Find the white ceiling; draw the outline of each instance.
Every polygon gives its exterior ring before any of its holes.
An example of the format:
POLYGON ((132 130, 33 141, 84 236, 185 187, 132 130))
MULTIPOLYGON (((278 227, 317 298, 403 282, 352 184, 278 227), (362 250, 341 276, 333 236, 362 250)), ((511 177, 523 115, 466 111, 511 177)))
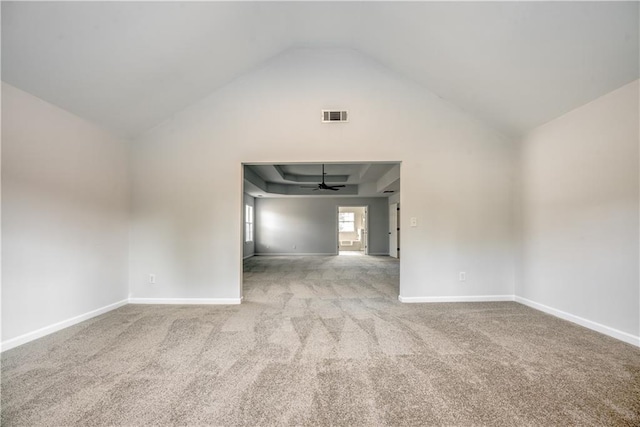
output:
POLYGON ((2 2, 2 80, 128 137, 139 134, 270 58, 292 47, 343 47, 359 50, 507 134, 518 134, 535 127, 639 77, 639 4, 635 2, 399 2, 205 2, 2 2))

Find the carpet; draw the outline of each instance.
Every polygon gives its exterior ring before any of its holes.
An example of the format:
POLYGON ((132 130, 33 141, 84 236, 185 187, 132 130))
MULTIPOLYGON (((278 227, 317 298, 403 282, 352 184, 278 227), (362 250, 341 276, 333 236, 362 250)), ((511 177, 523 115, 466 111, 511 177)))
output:
POLYGON ((399 261, 386 257, 254 257, 244 261, 244 303, 236 306, 128 305, 2 354, 1 422, 3 426, 210 425, 222 426, 299 425, 399 426, 410 425, 499 426, 640 425, 640 349, 513 302, 406 304, 398 303, 399 261))

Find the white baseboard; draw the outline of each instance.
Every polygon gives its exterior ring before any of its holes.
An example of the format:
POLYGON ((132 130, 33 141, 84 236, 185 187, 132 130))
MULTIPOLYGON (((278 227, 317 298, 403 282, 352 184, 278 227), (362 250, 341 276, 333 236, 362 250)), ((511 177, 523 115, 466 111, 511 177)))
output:
POLYGON ((620 340, 633 345, 640 347, 640 337, 600 324, 566 312, 541 304, 519 296, 515 296, 515 301, 522 304, 554 316, 577 324, 584 327, 620 340))
POLYGON ((337 253, 255 253, 256 256, 333 256, 337 255, 337 253))
POLYGON ((0 353, 37 339, 61 330, 128 304, 155 304, 208 305, 215 304, 219 305, 224 304, 240 304, 243 298, 129 298, 83 314, 74 317, 39 329, 2 342, 0 344, 0 353))
POLYGON ((366 255, 373 256, 390 256, 389 253, 369 253, 366 255))
POLYGON ((240 304, 242 299, 243 298, 131 298, 127 301, 131 304, 163 304, 186 305, 227 305, 240 304))
POLYGON ((636 346, 640 347, 640 337, 615 329, 551 307, 532 301, 522 297, 511 295, 490 295, 484 296, 448 296, 426 297, 408 297, 398 296, 399 301, 405 303, 423 303, 446 302, 480 302, 503 301, 514 301, 554 316, 571 322, 622 341, 636 346))
POLYGON ((97 316, 118 308, 127 304, 129 300, 123 300, 89 312, 68 319, 39 329, 19 336, 2 342, 0 345, 0 352, 3 352, 21 345, 74 325, 97 316))
POLYGON ((425 303, 448 302, 485 302, 508 301, 514 301, 514 295, 476 295, 474 296, 444 296, 422 297, 407 297, 399 296, 398 298, 400 302, 407 303, 425 303))
POLYGON ((245 260, 254 256, 256 254, 249 254, 251 255, 244 256, 243 259, 244 260, 245 260))
MULTIPOLYGON (((243 298, 130 298, 106 306, 13 338, 0 343, 0 353, 92 318, 118 308, 127 304, 153 304, 208 305, 219 305, 240 304, 243 298)), ((640 347, 640 337, 589 320, 518 296, 508 295, 480 295, 476 296, 447 296, 425 297, 398 297, 399 301, 405 303, 463 302, 515 301, 522 304, 617 339, 635 346, 640 347)))

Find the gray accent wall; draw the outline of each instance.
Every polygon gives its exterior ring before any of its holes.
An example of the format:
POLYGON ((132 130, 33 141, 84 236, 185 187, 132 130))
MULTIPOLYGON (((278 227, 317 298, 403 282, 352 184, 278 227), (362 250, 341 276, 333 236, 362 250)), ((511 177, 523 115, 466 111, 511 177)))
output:
POLYGON ((256 255, 296 254, 321 254, 325 255, 337 253, 337 206, 369 206, 369 255, 388 255, 388 198, 328 198, 256 198, 256 255))
MULTIPOLYGON (((245 212, 244 206, 248 205, 254 207, 254 237, 253 241, 247 242, 244 230, 244 223, 243 226, 243 257, 246 258, 254 255, 255 251, 255 241, 256 237, 255 226, 255 198, 245 193, 244 192, 243 207, 243 216, 245 212)), ((244 219, 246 223, 246 218, 244 218, 244 219)))

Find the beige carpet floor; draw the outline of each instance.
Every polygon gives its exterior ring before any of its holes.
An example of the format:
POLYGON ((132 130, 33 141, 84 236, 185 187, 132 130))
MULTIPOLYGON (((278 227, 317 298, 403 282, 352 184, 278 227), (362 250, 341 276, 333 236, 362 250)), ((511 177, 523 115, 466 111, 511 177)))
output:
POLYGON ((398 261, 384 257, 255 257, 245 261, 245 302, 239 306, 159 306, 129 305, 2 354, 1 426, 186 425, 350 425, 561 426, 640 425, 640 349, 512 302, 482 303, 399 304, 398 300, 398 261))

